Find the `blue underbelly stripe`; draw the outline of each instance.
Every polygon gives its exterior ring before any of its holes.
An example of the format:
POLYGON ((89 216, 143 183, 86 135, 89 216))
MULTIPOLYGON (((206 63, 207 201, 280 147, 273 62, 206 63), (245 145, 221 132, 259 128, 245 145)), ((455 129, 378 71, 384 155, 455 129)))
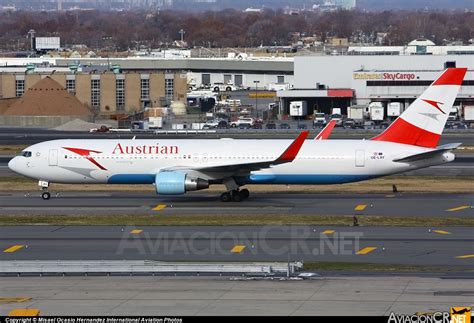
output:
MULTIPOLYGON (((241 185, 248 184, 338 184, 361 181, 373 178, 380 177, 373 175, 347 175, 325 174, 276 174, 278 175, 270 174, 253 174, 246 177, 240 177, 236 178, 237 183, 241 185)), ((153 184, 155 181, 155 174, 117 174, 110 177, 108 181, 109 184, 153 184)))
POLYGON ((361 181, 377 177, 378 176, 366 175, 347 175, 325 174, 279 174, 277 175, 255 174, 249 176, 246 182, 250 184, 338 184, 361 181))
POLYGON ((109 185, 110 184, 153 184, 155 180, 155 174, 115 174, 117 175, 112 175, 108 180, 109 185))

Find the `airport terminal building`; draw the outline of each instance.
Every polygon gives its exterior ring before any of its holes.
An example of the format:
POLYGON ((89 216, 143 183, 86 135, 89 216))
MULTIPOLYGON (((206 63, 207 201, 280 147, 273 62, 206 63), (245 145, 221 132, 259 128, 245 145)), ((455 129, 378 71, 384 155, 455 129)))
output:
POLYGON ((347 107, 354 105, 366 105, 371 102, 375 101, 387 103, 392 102, 400 102, 407 106, 429 86, 441 73, 447 67, 467 67, 468 71, 457 99, 454 105, 474 105, 474 55, 366 55, 314 56, 307 56, 295 57, 294 67, 295 71, 294 89, 278 91, 277 96, 279 97, 282 116, 288 113, 290 101, 306 100, 308 104, 308 114, 318 111, 330 114, 332 108, 342 108, 342 114, 347 114, 347 107))

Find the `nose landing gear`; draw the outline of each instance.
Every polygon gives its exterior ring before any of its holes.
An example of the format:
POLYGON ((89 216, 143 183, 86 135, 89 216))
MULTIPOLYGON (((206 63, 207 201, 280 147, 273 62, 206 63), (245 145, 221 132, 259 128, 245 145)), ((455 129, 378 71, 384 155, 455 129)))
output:
POLYGON ((49 200, 51 196, 51 195, 48 190, 49 184, 49 182, 40 180, 38 184, 41 187, 42 191, 43 191, 41 197, 42 195, 43 200, 49 200))

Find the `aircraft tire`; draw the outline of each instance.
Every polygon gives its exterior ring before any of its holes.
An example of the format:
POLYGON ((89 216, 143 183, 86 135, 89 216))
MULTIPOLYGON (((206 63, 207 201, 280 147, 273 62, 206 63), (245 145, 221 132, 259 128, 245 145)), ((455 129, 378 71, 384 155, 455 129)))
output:
POLYGON ((229 192, 225 192, 221 194, 220 198, 222 202, 228 202, 232 200, 231 194, 229 192))
POLYGON ((243 200, 243 196, 242 195, 239 191, 236 190, 232 192, 232 201, 237 202, 241 202, 243 200))

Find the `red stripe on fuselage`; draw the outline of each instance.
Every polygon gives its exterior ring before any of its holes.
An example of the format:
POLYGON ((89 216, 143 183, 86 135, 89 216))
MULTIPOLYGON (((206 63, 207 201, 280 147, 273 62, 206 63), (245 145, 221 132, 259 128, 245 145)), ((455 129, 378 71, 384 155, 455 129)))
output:
POLYGON ((93 158, 90 154, 91 152, 96 153, 103 153, 99 151, 84 149, 78 148, 62 147, 65 149, 84 157, 99 168, 99 169, 103 170, 107 170, 106 168, 101 165, 95 160, 93 158))
POLYGON ((397 143, 420 146, 430 148, 435 148, 437 145, 442 135, 433 133, 418 127, 410 123, 399 117, 386 130, 376 137, 372 138, 372 140, 393 142, 397 143))

